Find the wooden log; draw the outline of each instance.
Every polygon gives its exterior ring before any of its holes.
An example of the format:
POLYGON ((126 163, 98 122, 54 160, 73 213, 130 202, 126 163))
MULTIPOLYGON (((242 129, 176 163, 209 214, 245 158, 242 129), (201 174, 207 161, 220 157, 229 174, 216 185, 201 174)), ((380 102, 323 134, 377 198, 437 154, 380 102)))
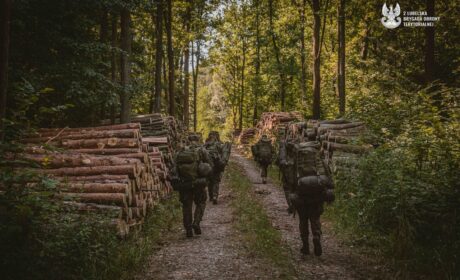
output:
POLYGON ((95 149, 73 149, 72 152, 77 153, 93 154, 100 155, 115 155, 137 153, 141 152, 140 148, 138 147, 136 148, 115 148, 95 149))
POLYGON ((84 131, 82 132, 90 131, 99 130, 97 131, 106 130, 112 130, 133 129, 140 129, 141 127, 139 123, 128 123, 124 124, 120 124, 104 126, 90 127, 67 128, 41 128, 36 131, 41 132, 54 132, 58 133, 62 131, 70 131, 79 132, 84 131))
POLYGON ((24 139, 20 142, 27 143, 44 143, 48 141, 53 138, 61 140, 72 140, 87 139, 110 138, 139 138, 139 129, 124 129, 120 130, 100 130, 78 132, 72 131, 63 131, 59 136, 54 132, 38 132, 30 135, 30 137, 24 139))
POLYGON ((56 186, 62 191, 65 191, 73 193, 123 193, 127 195, 131 195, 131 190, 129 184, 117 183, 94 183, 90 182, 90 183, 85 182, 81 183, 74 183, 68 182, 70 183, 61 183, 56 186))
POLYGON ((76 200, 74 201, 93 203, 108 205, 115 205, 123 207, 128 207, 128 203, 127 198, 125 194, 117 193, 61 193, 56 196, 65 200, 76 200))
POLYGON ((54 153, 52 154, 41 155, 29 154, 25 154, 24 157, 25 158, 40 164, 44 167, 51 168, 69 167, 92 166, 107 166, 136 164, 140 164, 142 162, 138 159, 132 158, 124 158, 112 156, 100 156, 98 157, 80 154, 66 154, 54 153))
POLYGON ((342 144, 331 142, 324 141, 323 144, 323 148, 325 144, 326 146, 327 144, 327 150, 332 151, 342 151, 352 153, 364 153, 370 150, 371 148, 371 146, 360 146, 356 145, 342 144))
POLYGON ((42 173, 60 176, 78 176, 97 175, 101 174, 118 175, 128 175, 131 179, 138 175, 137 171, 136 166, 132 165, 122 165, 118 166, 105 166, 85 167, 65 168, 51 169, 41 170, 42 173))
POLYGON ((133 219, 132 209, 128 207, 124 208, 119 206, 109 205, 104 205, 93 203, 86 203, 71 201, 63 201, 63 204, 71 210, 75 210, 83 212, 95 212, 102 213, 105 215, 110 216, 114 218, 123 219, 127 221, 133 219))
POLYGON ((99 174, 101 175, 82 176, 62 177, 53 177, 56 179, 62 181, 82 181, 93 182, 100 181, 119 182, 123 182, 130 181, 129 176, 127 175, 119 175, 99 174))
POLYGON ((90 148, 104 149, 105 148, 134 148, 139 147, 140 144, 139 139, 135 138, 132 139, 128 138, 103 138, 99 139, 92 139, 70 140, 62 140, 62 146, 69 149, 90 148))

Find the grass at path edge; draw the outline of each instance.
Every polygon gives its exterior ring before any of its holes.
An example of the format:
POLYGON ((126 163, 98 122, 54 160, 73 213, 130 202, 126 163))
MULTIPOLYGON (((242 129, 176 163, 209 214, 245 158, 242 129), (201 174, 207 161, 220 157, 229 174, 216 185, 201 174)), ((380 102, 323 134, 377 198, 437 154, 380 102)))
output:
POLYGON ((229 187, 233 192, 236 198, 232 200, 231 205, 235 210, 237 219, 236 224, 237 229, 241 233, 246 246, 252 254, 262 259, 267 261, 281 272, 280 278, 285 279, 292 279, 296 278, 297 272, 291 258, 289 249, 283 245, 281 233, 273 227, 268 216, 260 202, 253 195, 251 183, 240 166, 231 161, 227 167, 225 175, 229 187))

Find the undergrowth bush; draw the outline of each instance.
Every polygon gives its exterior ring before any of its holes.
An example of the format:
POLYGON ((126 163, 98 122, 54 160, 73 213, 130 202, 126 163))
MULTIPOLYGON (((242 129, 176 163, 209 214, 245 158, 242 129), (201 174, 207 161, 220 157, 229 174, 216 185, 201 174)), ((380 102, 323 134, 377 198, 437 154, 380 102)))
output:
POLYGON ((15 145, 9 144, 1 146, 0 167, 0 274, 2 279, 124 279, 131 278, 133 273, 152 251, 155 245, 180 219, 179 203, 176 196, 157 206, 146 219, 141 231, 134 232, 125 240, 118 239, 112 221, 100 213, 86 213, 82 215, 68 211, 60 201, 54 197, 56 181, 27 170, 31 163, 9 157, 19 151, 15 145), (34 187, 27 186, 25 182, 35 182, 34 187))
POLYGON ((392 258, 401 275, 410 278, 413 273, 427 275, 436 279, 453 279, 460 274, 460 219, 459 215, 460 197, 460 142, 458 114, 454 101, 450 107, 444 106, 444 113, 425 99, 429 97, 422 95, 414 99, 413 105, 418 107, 410 119, 398 121, 398 133, 385 136, 388 132, 381 123, 381 138, 386 138, 380 146, 361 160, 355 173, 346 172, 335 174, 337 199, 331 215, 336 218, 339 229, 350 234, 357 243, 374 246, 392 258))

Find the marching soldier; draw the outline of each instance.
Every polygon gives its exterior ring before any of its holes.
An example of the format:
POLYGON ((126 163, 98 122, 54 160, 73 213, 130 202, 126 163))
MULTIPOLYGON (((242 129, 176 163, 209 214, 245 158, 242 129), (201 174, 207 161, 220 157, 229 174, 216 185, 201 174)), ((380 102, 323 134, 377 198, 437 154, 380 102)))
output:
POLYGON ((209 198, 210 202, 212 199, 213 204, 217 204, 217 201, 219 193, 219 186, 226 163, 223 157, 223 144, 218 140, 220 135, 216 132, 212 131, 209 135, 204 146, 207 151, 208 152, 213 163, 213 167, 212 174, 209 178, 209 184, 208 188, 209 198))
POLYGON ((267 180, 267 172, 268 166, 272 163, 274 152, 274 148, 272 144, 270 139, 266 135, 262 135, 261 139, 254 145, 251 147, 253 156, 255 160, 261 168, 261 172, 262 182, 265 184, 267 180))
POLYGON ((322 235, 320 217, 324 210, 324 202, 332 202, 334 199, 333 188, 333 184, 329 170, 319 155, 319 143, 312 141, 295 144, 291 142, 286 143, 280 147, 280 167, 283 173, 283 182, 285 185, 285 192, 290 209, 295 209, 299 216, 299 227, 302 244, 301 253, 307 255, 310 253, 309 240, 309 228, 311 228, 312 237, 315 255, 319 257, 322 253, 321 236, 322 235))
POLYGON ((174 164, 174 168, 172 171, 172 181, 174 189, 179 191, 183 214, 183 223, 187 237, 193 237, 193 234, 200 235, 201 231, 200 224, 205 210, 207 197, 206 191, 207 179, 210 175, 212 171, 212 162, 207 152, 199 143, 199 136, 193 134, 188 137, 189 145, 184 147, 175 155, 174 164), (195 210, 193 214, 193 203, 195 203, 195 210))

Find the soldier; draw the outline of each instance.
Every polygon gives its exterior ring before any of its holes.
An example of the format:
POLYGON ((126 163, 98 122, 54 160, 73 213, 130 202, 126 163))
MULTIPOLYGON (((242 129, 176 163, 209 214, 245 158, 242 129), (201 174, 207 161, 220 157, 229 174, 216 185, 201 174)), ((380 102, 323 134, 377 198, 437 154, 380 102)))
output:
POLYGON ((310 226, 313 238, 314 252, 316 256, 322 255, 321 236, 321 226, 320 217, 324 210, 324 202, 331 202, 334 200, 333 185, 328 168, 319 155, 319 144, 313 141, 296 144, 291 142, 286 144, 285 152, 280 155, 280 162, 287 187, 288 197, 288 203, 294 207, 299 216, 299 227, 302 244, 301 253, 307 255, 310 253, 309 246, 309 226, 310 226))
POLYGON ((174 167, 172 171, 172 181, 174 189, 179 191, 183 214, 183 223, 187 237, 193 237, 193 234, 200 235, 201 231, 200 224, 205 210, 207 197, 206 191, 207 179, 210 175, 212 171, 212 162, 207 152, 199 143, 199 136, 193 134, 188 137, 189 145, 184 147, 175 155, 174 162, 174 167), (195 203, 195 212, 192 214, 193 203, 195 203))
POLYGON ((223 154, 223 145, 218 139, 219 134, 213 130, 209 135, 204 146, 208 152, 213 163, 213 170, 212 174, 209 179, 209 184, 208 188, 209 198, 210 202, 212 199, 213 204, 217 204, 217 201, 219 193, 219 186, 226 163, 223 154))
POLYGON ((261 169, 261 175, 263 184, 267 183, 266 182, 268 165, 269 166, 272 162, 272 161, 274 153, 274 149, 272 145, 271 140, 266 136, 268 135, 262 135, 261 139, 254 145, 251 147, 253 156, 255 160, 259 165, 261 169))
POLYGON ((282 183, 283 189, 288 207, 288 213, 292 214, 295 210, 290 199, 290 192, 291 186, 296 185, 296 175, 294 169, 294 164, 295 156, 294 151, 295 143, 292 141, 280 141, 279 151, 278 162, 279 169, 282 175, 282 183))

